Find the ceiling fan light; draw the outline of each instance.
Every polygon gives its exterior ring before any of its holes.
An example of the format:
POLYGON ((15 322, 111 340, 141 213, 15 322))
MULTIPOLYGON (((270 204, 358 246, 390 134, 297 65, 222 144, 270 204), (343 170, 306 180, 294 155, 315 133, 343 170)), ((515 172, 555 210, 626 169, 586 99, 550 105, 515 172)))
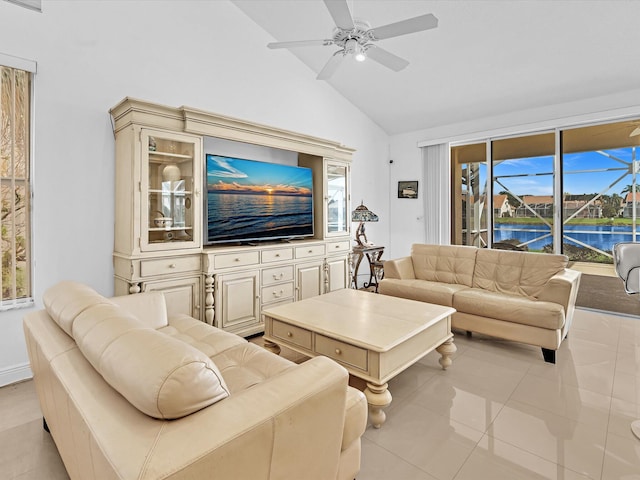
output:
POLYGON ((366 55, 365 50, 361 44, 355 39, 349 39, 345 45, 345 49, 346 53, 353 55, 356 61, 361 62, 366 61, 366 55))

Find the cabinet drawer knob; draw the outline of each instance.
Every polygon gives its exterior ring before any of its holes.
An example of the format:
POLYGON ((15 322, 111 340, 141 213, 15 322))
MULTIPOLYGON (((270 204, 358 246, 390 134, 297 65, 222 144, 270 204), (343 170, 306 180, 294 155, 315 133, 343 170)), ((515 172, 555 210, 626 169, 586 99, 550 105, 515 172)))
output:
POLYGON ((340 249, 342 247, 340 245, 336 245, 335 247, 336 249, 340 249))
POLYGON ((341 349, 337 348, 336 347, 335 352, 337 355, 341 355, 342 351, 341 353, 341 349))
POLYGON ((281 290, 278 292, 274 291, 271 293, 275 296, 273 297, 280 298, 285 293, 283 292, 285 291, 281 290))
POLYGON ((282 272, 279 274, 273 274, 273 278, 274 280, 278 280, 283 278, 284 274, 282 272))
POLYGON ((293 336, 292 332, 288 331, 287 333, 287 337, 291 337, 293 336))
POLYGON ((313 253, 313 251, 314 250, 310 249, 308 251, 309 254, 313 253))
POLYGON ((169 268, 173 269, 176 268, 176 264, 174 263, 170 264, 169 263, 169 268))
POLYGON ((276 258, 279 258, 280 256, 279 252, 278 254, 277 252, 275 255, 276 258))

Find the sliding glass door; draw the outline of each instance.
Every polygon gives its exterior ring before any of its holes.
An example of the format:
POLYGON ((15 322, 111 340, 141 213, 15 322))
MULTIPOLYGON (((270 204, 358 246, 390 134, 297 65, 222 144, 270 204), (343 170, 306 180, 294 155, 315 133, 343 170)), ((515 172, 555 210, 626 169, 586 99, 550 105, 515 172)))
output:
POLYGON ((640 129, 633 135, 640 122, 621 122, 617 123, 562 130, 563 188, 563 251, 571 260, 598 263, 612 263, 612 246, 621 241, 636 241, 637 199, 633 201, 635 195, 640 194, 636 184, 637 160, 637 146, 640 142, 640 129))
POLYGON ((555 147, 555 133, 542 134, 499 140, 491 142, 493 169, 493 248, 544 251, 553 252, 554 155, 555 147))
POLYGON ((451 148, 452 180, 452 213, 454 218, 452 235, 453 243, 460 245, 469 245, 486 248, 488 240, 488 218, 487 213, 489 206, 487 199, 487 178, 486 145, 482 143, 478 144, 460 146, 451 148))
POLYGON ((453 211, 452 226, 452 243, 485 247, 545 252, 564 253, 573 261, 583 262, 612 263, 611 251, 614 244, 623 241, 636 241, 640 199, 640 187, 637 183, 640 154, 640 120, 564 129, 515 137, 490 139, 472 144, 451 147, 453 211))

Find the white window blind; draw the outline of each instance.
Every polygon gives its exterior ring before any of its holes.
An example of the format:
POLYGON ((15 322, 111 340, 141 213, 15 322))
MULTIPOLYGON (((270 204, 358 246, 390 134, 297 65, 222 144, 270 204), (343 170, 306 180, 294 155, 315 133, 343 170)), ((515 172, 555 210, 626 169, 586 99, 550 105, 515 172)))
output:
POLYGON ((451 210, 450 201, 450 151, 449 144, 430 145, 422 148, 424 167, 424 183, 423 195, 425 218, 425 243, 447 245, 451 243, 450 226, 450 214, 451 210))

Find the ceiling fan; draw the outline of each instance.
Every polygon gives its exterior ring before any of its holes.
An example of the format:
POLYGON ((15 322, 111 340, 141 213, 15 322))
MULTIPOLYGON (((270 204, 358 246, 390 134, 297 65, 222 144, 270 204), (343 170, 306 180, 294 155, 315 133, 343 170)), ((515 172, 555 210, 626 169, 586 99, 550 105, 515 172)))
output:
POLYGON ((325 46, 336 45, 341 49, 336 51, 318 74, 317 79, 324 80, 328 79, 333 75, 347 55, 353 55, 358 62, 369 58, 396 72, 401 70, 410 65, 408 61, 372 43, 385 39, 436 28, 439 20, 432 14, 426 14, 375 28, 371 28, 368 22, 353 18, 350 11, 346 0, 323 0, 336 25, 331 39, 274 42, 267 45, 270 49, 287 48, 294 48, 312 46, 325 46))

